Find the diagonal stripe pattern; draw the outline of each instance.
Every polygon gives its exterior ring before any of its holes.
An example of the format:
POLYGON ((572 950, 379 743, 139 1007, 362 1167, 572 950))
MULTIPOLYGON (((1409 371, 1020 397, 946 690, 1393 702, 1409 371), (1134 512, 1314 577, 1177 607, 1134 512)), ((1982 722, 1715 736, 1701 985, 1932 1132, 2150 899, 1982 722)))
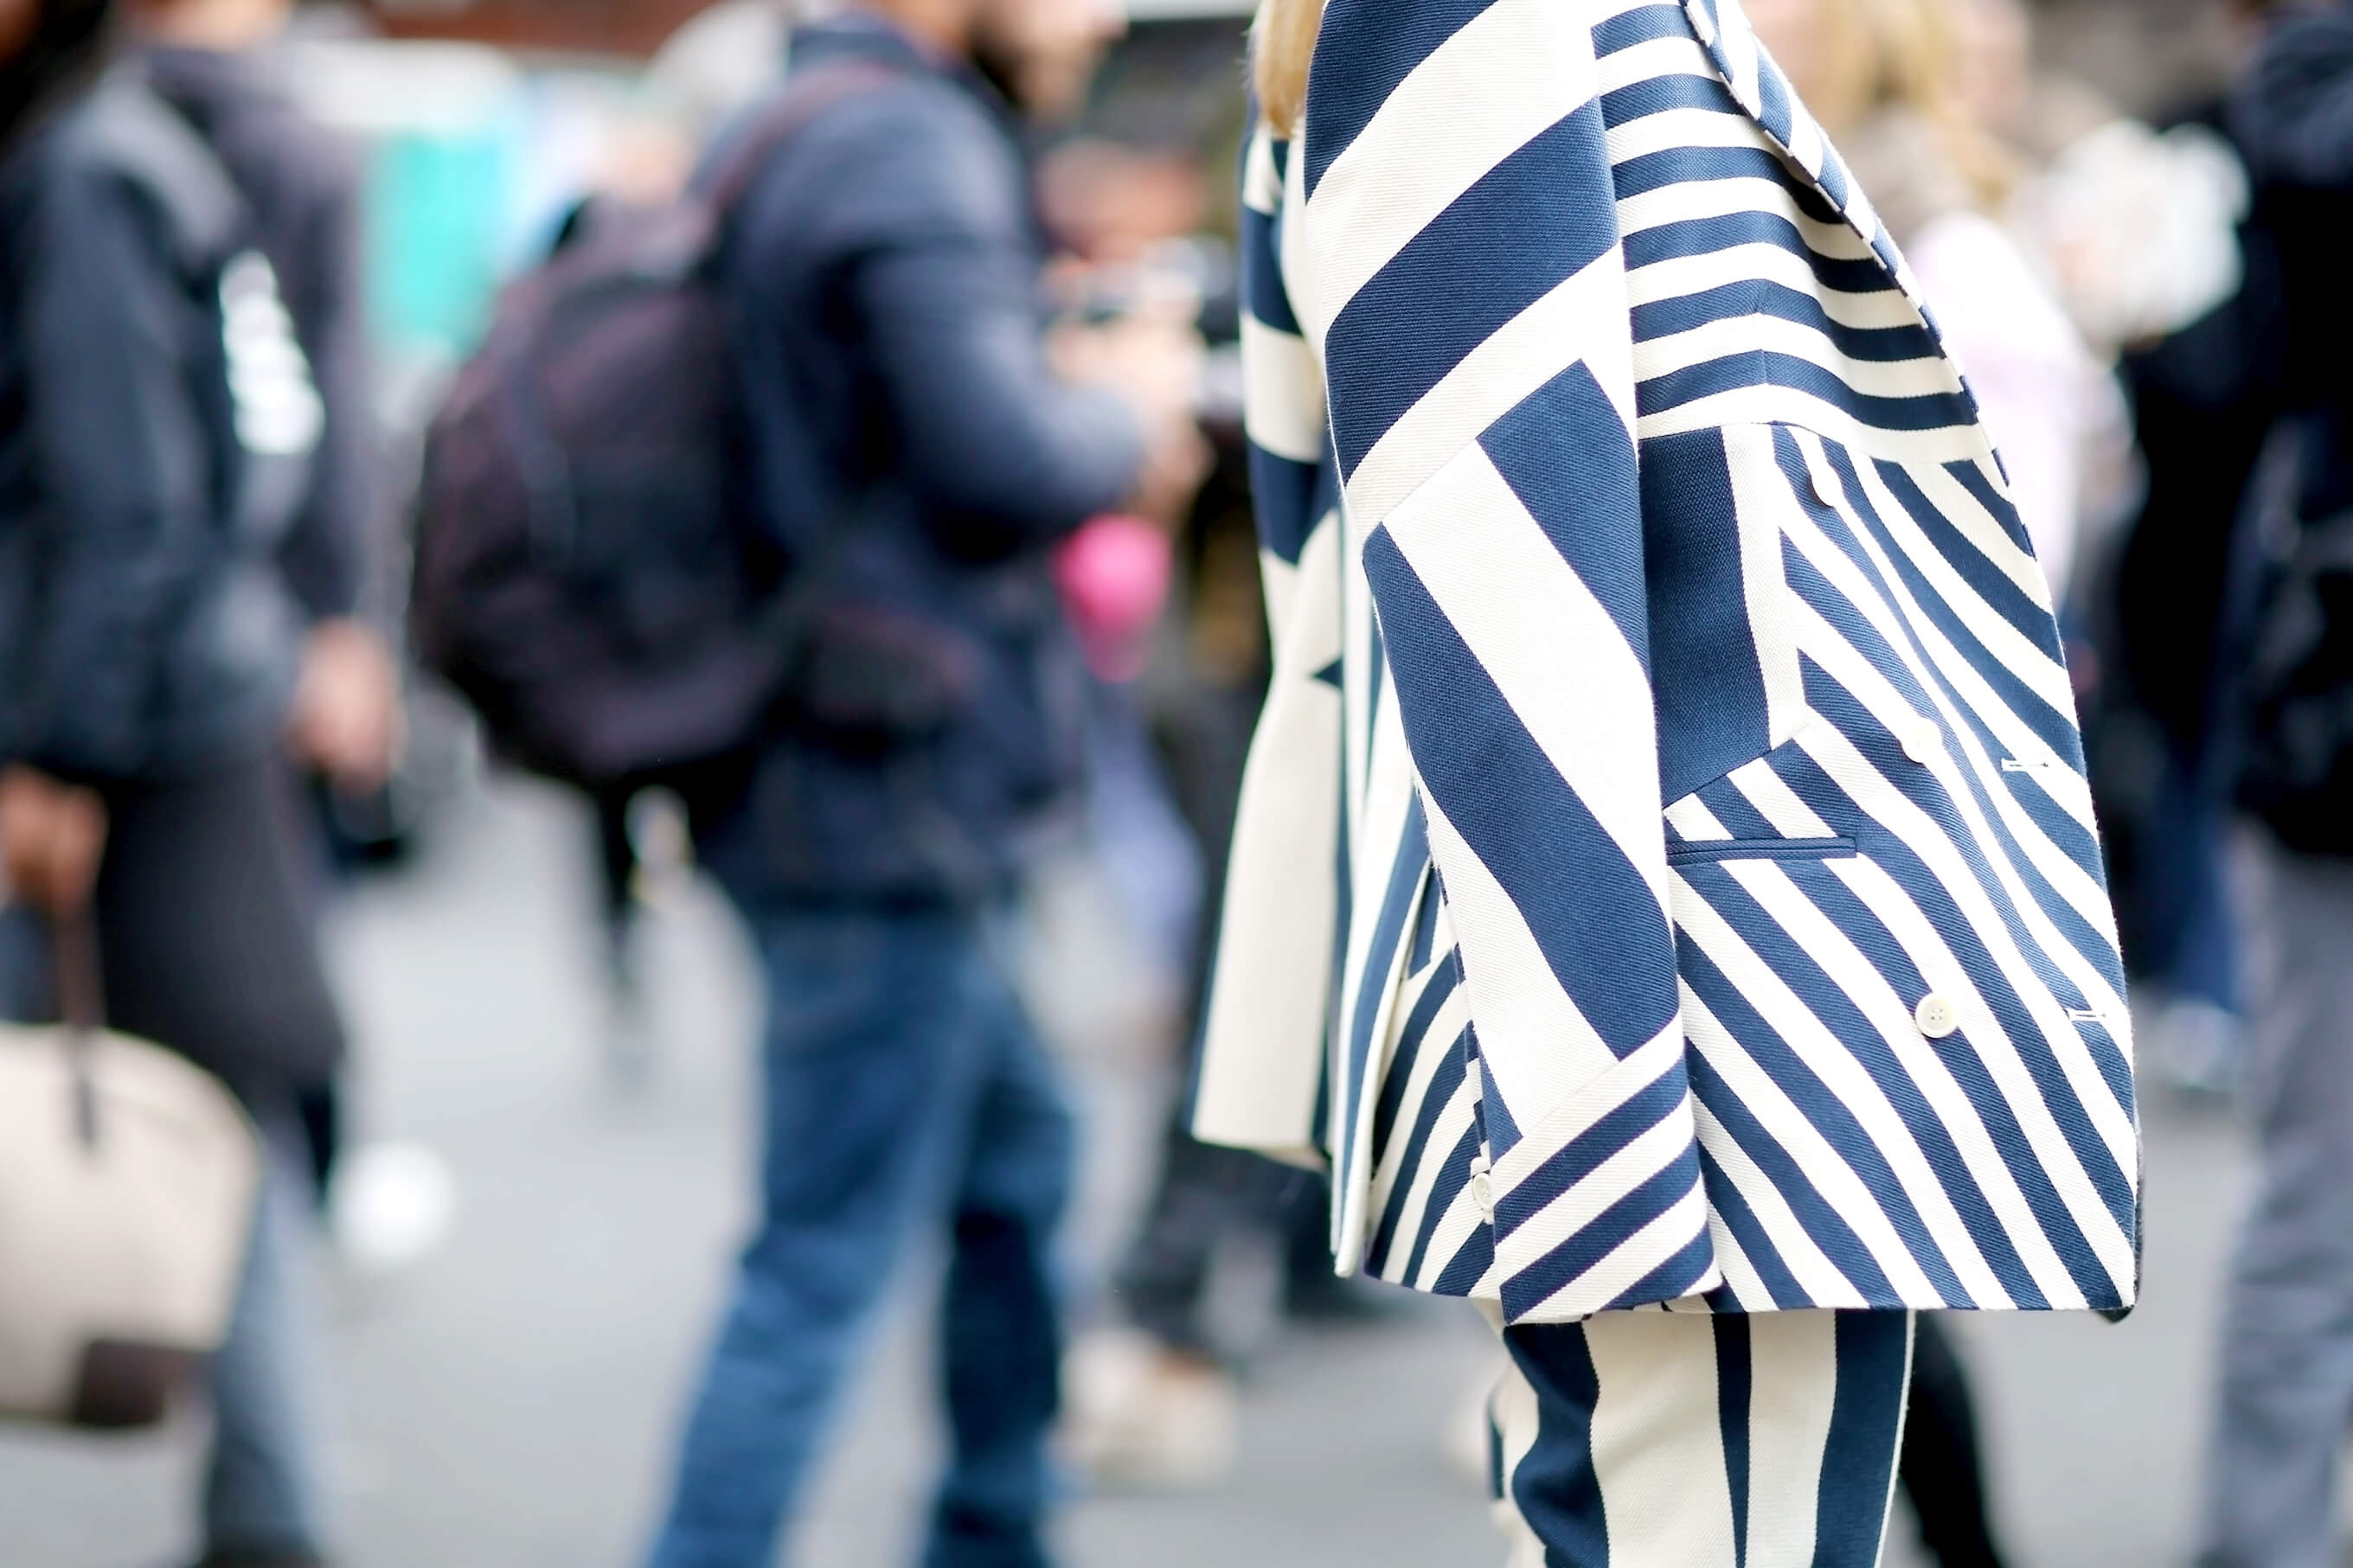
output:
POLYGON ((1876 214, 1729 0, 1330 0, 1297 143, 1258 131, 1244 157, 1245 366, 1276 668, 1245 791, 1196 1118, 1201 1136, 1331 1160, 1339 1265, 1425 1290, 1492 1299, 1517 1323, 1661 1302, 1737 1312, 1804 1308, 2126 1308, 2137 1293, 2139 1153, 2124 984, 2071 692, 2047 590, 1960 372, 1876 214))

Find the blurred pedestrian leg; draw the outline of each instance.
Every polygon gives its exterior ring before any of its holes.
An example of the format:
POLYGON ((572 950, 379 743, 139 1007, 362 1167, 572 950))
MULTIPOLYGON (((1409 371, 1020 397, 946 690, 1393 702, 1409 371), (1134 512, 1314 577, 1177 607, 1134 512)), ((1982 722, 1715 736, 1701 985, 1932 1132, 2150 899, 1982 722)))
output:
POLYGON ((1966 1371, 1936 1312, 1915 1317, 1909 1403, 1901 1452, 1900 1480, 1918 1521, 1921 1542, 1940 1568, 2001 1568, 2002 1561, 1990 1531, 1973 1398, 1966 1371))
POLYGON ((237 1089, 266 1136, 266 1177, 228 1340, 209 1370, 215 1429, 203 1509, 206 1566, 315 1563, 330 1531, 320 1469, 324 1326, 307 1258, 316 1215, 308 1143, 296 1110, 296 1085, 323 1080, 340 1058, 343 1037, 309 922, 302 806, 289 767, 267 755, 166 782, 111 784, 104 791, 111 830, 96 891, 108 1017, 114 1026, 172 1047, 222 1077, 237 1089))
POLYGON ((1289 1220, 1295 1206, 1309 1206, 1316 1269, 1329 1278, 1328 1221, 1314 1210, 1328 1206, 1327 1190, 1305 1174, 1245 1152, 1200 1143, 1188 1134, 1189 1108, 1180 1096, 1164 1139, 1163 1167, 1141 1226, 1121 1264, 1114 1285, 1121 1311, 1129 1322, 1174 1352, 1214 1361, 1217 1352, 1201 1315, 1218 1247, 1232 1232, 1250 1228, 1283 1233, 1290 1263, 1289 1220), (1313 1184, 1304 1205, 1286 1202, 1294 1185, 1313 1184))
POLYGON ((953 1239, 944 1312, 943 1363, 953 1451, 924 1560, 928 1568, 1031 1568, 1045 1562, 1039 1527, 1049 1498, 1044 1438, 1056 1409, 1058 1337, 1050 1248, 1067 1194, 1073 1130, 1048 1064, 976 915, 947 906, 905 910, 774 909, 752 911, 770 984, 762 1217, 689 1424, 671 1513, 651 1556, 655 1568, 766 1568, 821 1437, 854 1349, 911 1238, 946 1222, 953 1239))
POLYGON ((2236 1083, 2243 1049, 2238 1020, 2237 941, 2231 918, 2224 869, 2229 835, 2223 789, 2211 777, 2219 770, 2200 761, 2184 759, 2168 745, 2157 801, 2157 816, 2142 850, 2140 899, 2148 950, 2142 995, 2147 1016, 2145 1048, 2155 1066, 2179 1087, 2209 1093, 2227 1093, 2236 1083))
POLYGON ((2293 853, 2257 829, 2242 840, 2253 1029, 2244 1101, 2256 1131, 2260 1181, 2237 1257, 2224 1318, 2219 1410, 2209 1468, 2206 1563, 2219 1568, 2333 1568, 2340 1561, 2336 1542, 2336 1468, 2353 1404, 2353 861, 2293 853))
POLYGON ((595 835, 598 929, 608 1006, 604 1026, 606 1068, 613 1088, 627 1092, 643 1088, 654 1069, 655 1038, 648 975, 650 915, 691 874, 692 851, 685 805, 670 788, 634 780, 591 794, 595 835))
POLYGON ((290 1108, 262 1120, 266 1153, 264 1181, 228 1338, 207 1369, 216 1430, 204 1500, 205 1530, 211 1547, 201 1568, 287 1568, 315 1560, 304 1554, 328 1536, 328 1504, 317 1462, 322 1449, 321 1321, 312 1257, 315 1210, 307 1138, 290 1108))
POLYGON ((1508 1568, 1598 1564, 1628 1568, 1876 1568, 1903 1430, 1912 1313, 1803 1310, 1753 1315, 1650 1311, 1605 1311, 1577 1323, 1512 1327, 1502 1335, 1512 1360, 1491 1404, 1495 1517, 1513 1545, 1508 1568))
POLYGON ((768 1017, 763 1212, 686 1430, 672 1507, 651 1553, 655 1568, 768 1568, 860 1338, 910 1240, 948 1232, 942 1366, 954 1449, 926 1547, 929 1568, 1039 1568, 1059 1344, 1049 1253, 1069 1185, 1072 1125, 983 911, 1010 908, 1034 850, 1069 806, 1082 750, 1082 677, 1050 572, 1054 543, 1153 479, 1177 475, 1193 447, 1198 344, 1166 332, 1085 341, 1105 385, 1079 385, 1049 365, 1018 107, 957 58, 987 37, 1030 112, 1072 112, 1124 14, 1103 0, 869 0, 796 32, 780 112, 810 104, 780 142, 721 143, 705 180, 734 188, 720 272, 743 375, 753 511, 787 560, 789 629, 764 612, 761 631, 791 639, 786 679, 731 798, 697 803, 696 847, 749 922, 766 965, 768 1017))

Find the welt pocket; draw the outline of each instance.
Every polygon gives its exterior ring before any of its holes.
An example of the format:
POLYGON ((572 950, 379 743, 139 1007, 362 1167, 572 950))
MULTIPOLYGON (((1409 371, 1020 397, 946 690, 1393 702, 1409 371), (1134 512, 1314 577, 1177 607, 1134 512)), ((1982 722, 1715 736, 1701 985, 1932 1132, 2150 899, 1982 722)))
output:
POLYGON ((1788 860, 1821 860, 1854 858, 1857 853, 1857 840, 1852 836, 1794 838, 1739 838, 1684 841, 1668 845, 1667 860, 1671 867, 1745 859, 1788 860))

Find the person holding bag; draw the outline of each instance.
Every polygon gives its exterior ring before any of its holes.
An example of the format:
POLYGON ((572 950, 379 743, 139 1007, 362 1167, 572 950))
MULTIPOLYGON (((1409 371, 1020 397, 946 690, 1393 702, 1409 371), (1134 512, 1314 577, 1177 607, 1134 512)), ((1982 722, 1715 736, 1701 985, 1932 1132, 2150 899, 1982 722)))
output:
MULTIPOLYGON (((297 757, 354 786, 382 777, 398 732, 389 663, 311 584, 342 545, 317 538, 316 459, 332 423, 251 204, 222 158, 133 58, 31 133, 0 164, 0 233, 9 237, 0 297, 11 324, 0 335, 0 857, 14 893, 60 921, 94 917, 107 1023, 177 1052, 230 1086, 262 1133, 266 1171, 227 1340, 207 1368, 215 1429, 203 1503, 206 1568, 305 1568, 322 1562, 328 1535, 318 1409, 322 1328, 304 1258, 313 1192, 296 1093, 332 1073, 344 1042, 316 943, 297 757)), ((185 0, 137 18, 150 37, 226 58, 274 31, 280 7, 185 0)))

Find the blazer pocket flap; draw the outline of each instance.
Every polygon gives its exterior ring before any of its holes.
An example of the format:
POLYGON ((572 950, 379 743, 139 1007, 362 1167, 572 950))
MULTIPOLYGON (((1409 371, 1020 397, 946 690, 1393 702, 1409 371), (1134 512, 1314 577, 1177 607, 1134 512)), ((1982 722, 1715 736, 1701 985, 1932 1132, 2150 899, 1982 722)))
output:
POLYGON ((1826 837, 1714 839, 1671 842, 1667 848, 1667 862, 1672 867, 1748 859, 1789 861, 1847 858, 1858 854, 1857 838, 1849 835, 1826 837))

